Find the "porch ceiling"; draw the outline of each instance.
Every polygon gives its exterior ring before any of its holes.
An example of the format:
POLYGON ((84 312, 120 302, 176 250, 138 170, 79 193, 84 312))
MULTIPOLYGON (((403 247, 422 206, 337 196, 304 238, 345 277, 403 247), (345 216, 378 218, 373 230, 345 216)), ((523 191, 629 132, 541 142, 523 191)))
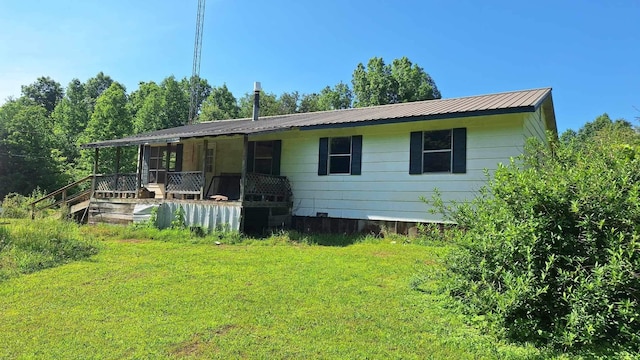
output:
POLYGON ((259 134, 263 133, 288 131, 294 129, 307 130, 338 127, 351 127, 423 120, 433 120, 524 112, 534 112, 548 99, 546 109, 551 116, 547 116, 549 122, 554 125, 550 128, 555 129, 555 121, 551 100, 551 88, 536 89, 458 98, 431 100, 360 108, 262 117, 257 122, 250 119, 241 119, 206 122, 139 134, 119 139, 95 142, 81 145, 82 148, 118 147, 164 142, 176 142, 189 138, 259 134))

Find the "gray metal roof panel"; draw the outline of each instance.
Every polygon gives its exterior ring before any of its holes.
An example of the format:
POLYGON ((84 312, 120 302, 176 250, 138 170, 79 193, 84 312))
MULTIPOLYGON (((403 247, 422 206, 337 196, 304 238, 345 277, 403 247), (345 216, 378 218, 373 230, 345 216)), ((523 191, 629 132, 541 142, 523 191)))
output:
POLYGON ((482 115, 483 111, 502 111, 506 112, 521 111, 534 111, 552 93, 549 87, 540 89, 526 90, 456 98, 432 100, 339 110, 261 117, 257 122, 247 118, 241 119, 214 121, 160 130, 129 136, 124 138, 90 143, 81 146, 85 148, 119 146, 141 144, 196 137, 263 133, 277 131, 284 131, 295 128, 312 128, 323 126, 339 125, 345 127, 363 125, 369 122, 376 123, 383 121, 398 121, 404 119, 408 121, 418 120, 422 117, 431 119, 440 118, 449 118, 456 114, 461 116, 482 115))

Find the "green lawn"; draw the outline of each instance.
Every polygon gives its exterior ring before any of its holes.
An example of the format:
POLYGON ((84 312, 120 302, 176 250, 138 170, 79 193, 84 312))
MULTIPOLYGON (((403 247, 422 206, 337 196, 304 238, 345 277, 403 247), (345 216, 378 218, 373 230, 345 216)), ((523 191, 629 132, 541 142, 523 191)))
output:
POLYGON ((0 358, 105 359, 140 358, 240 358, 441 359, 516 358, 544 356, 536 348, 507 345, 464 324, 461 316, 446 308, 438 295, 413 290, 410 285, 413 274, 436 266, 447 247, 408 245, 384 239, 339 247, 285 243, 261 246, 259 241, 230 245, 197 244, 139 240, 102 240, 99 254, 90 258, 0 282, 0 358))

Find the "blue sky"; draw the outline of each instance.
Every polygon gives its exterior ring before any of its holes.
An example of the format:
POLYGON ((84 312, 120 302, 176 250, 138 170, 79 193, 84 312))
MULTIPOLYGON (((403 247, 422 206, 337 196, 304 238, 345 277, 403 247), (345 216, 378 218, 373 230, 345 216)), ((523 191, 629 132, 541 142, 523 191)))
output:
MULTIPOLYGON (((640 29, 637 25, 640 14, 640 2, 635 0, 588 1, 568 0, 510 1, 504 0, 412 1, 344 0, 304 1, 208 0, 205 15, 201 75, 213 85, 226 84, 237 97, 252 90, 253 81, 261 81, 264 90, 279 94, 284 91, 314 92, 342 81, 350 84, 351 75, 357 64, 377 55, 388 61, 405 56, 425 69, 434 79, 445 98, 541 87, 552 87, 559 130, 578 127, 606 111, 611 117, 634 120, 640 113, 640 79, 640 29)), ((18 1, 0 0, 0 103, 9 96, 20 96, 20 85, 31 84, 38 76, 49 76, 66 86, 73 77, 85 81, 101 70, 126 86, 129 91, 135 90, 139 81, 159 81, 172 74, 179 78, 191 75, 197 0, 168 1, 164 0, 42 0, 18 1)))

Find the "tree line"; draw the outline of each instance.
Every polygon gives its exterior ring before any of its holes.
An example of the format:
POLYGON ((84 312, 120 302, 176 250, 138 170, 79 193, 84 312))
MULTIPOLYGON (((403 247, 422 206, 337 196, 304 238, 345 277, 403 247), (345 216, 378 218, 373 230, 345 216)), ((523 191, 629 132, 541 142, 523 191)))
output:
MULTIPOLYGON (((71 181, 84 177, 92 171, 93 152, 79 150, 79 145, 90 142, 118 138, 139 133, 184 125, 188 121, 192 80, 196 83, 197 98, 196 109, 198 122, 252 117, 253 93, 247 93, 237 98, 226 85, 212 86, 206 79, 178 79, 171 75, 160 81, 139 82, 137 89, 128 93, 126 87, 102 72, 84 82, 74 78, 65 88, 51 77, 42 76, 33 83, 21 86, 21 97, 8 99, 0 108, 0 199, 10 193, 28 194, 37 188, 49 192, 71 181)), ((386 64, 382 58, 372 57, 366 65, 359 63, 352 74, 351 86, 344 82, 325 87, 314 93, 284 92, 279 95, 264 90, 260 97, 260 115, 265 116, 342 109, 441 98, 440 93, 433 79, 423 68, 403 57, 386 64)), ((115 162, 115 149, 105 149, 101 151, 99 172, 113 173, 115 162)), ((135 171, 135 148, 124 148, 121 166, 123 171, 135 171)))

